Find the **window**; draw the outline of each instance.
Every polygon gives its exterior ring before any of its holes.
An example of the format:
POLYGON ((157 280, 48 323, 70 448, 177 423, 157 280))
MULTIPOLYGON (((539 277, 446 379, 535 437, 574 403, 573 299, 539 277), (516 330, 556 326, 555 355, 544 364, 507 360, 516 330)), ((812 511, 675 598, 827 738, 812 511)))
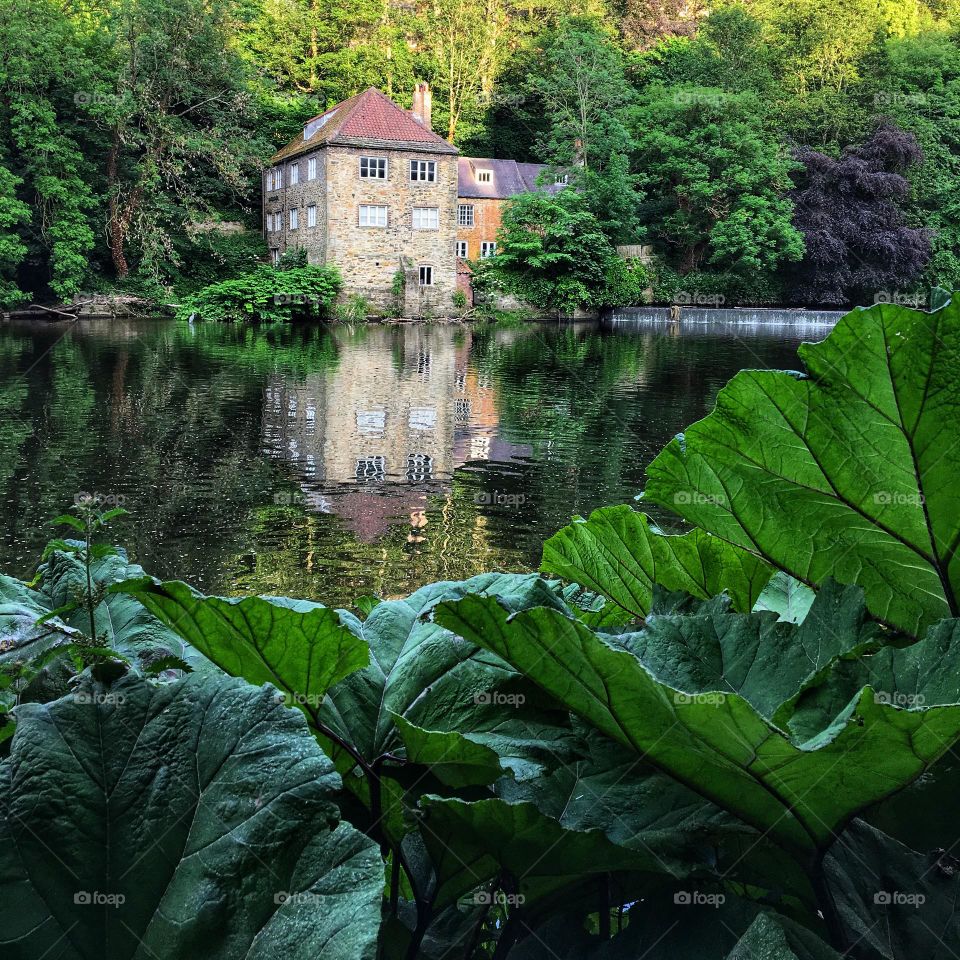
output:
POLYGON ((419 265, 419 284, 421 287, 433 285, 433 267, 428 265, 419 265))
POLYGON ((487 184, 492 183, 492 170, 478 170, 476 175, 478 183, 483 183, 487 184))
POLYGON ((481 258, 488 258, 495 255, 497 246, 496 242, 488 241, 481 242, 481 258))
POLYGON ((458 226, 474 227, 474 206, 469 204, 460 204, 458 207, 458 226))
POLYGON ((273 232, 273 213, 266 214, 266 232, 273 232))
POLYGON ((271 250, 271 256, 273 265, 278 265, 280 257, 280 253, 279 249, 275 248, 271 250))
POLYGON ((299 184, 299 171, 300 173, 299 162, 291 164, 289 170, 289 183, 291 186, 299 184))
POLYGON ((557 185, 568 185, 568 174, 556 175, 553 182, 557 185))
POLYGON ((433 461, 431 456, 424 454, 414 453, 407 456, 406 473, 406 478, 408 482, 415 483, 427 481, 432 478, 432 471, 433 461))
POLYGON ((363 179, 372 179, 387 180, 387 159, 379 157, 360 157, 360 177, 363 179))
POLYGON ((311 204, 307 206, 307 227, 316 227, 317 221, 316 215, 317 211, 316 205, 311 204))
POLYGON ((461 259, 468 259, 468 241, 456 241, 456 256, 461 259))
POLYGON ((358 482, 373 483, 385 481, 385 458, 382 456, 369 456, 361 458, 356 461, 356 478, 358 482))
POLYGON ((388 207, 385 205, 359 205, 359 226, 364 227, 386 227, 388 223, 388 207))
POLYGON ((279 190, 282 186, 282 175, 280 170, 276 169, 272 169, 267 172, 267 191, 279 190))
POLYGON ((419 230, 434 230, 439 229, 439 208, 435 207, 414 207, 412 212, 413 216, 413 228, 419 230))
POLYGON ((437 182, 437 168, 436 161, 410 160, 410 180, 413 182, 437 182))
POLYGON ((289 226, 290 230, 294 230, 298 229, 298 209, 294 208, 289 210, 289 226))
POLYGON ((307 179, 312 180, 316 179, 317 173, 317 163, 316 158, 313 157, 308 159, 307 164, 307 179))

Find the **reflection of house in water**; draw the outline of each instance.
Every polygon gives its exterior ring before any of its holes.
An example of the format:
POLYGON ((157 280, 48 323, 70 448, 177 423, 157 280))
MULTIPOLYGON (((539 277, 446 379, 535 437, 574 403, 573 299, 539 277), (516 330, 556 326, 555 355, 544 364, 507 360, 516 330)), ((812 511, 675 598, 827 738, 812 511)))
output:
POLYGON ((308 510, 331 512, 348 519, 355 533, 368 541, 381 535, 403 515, 414 529, 425 525, 426 495, 449 489, 454 468, 470 460, 509 460, 531 451, 499 441, 493 388, 468 365, 470 334, 457 346, 451 328, 411 326, 364 328, 362 339, 341 342, 338 368, 297 381, 277 375, 266 386, 263 434, 266 453, 290 463, 296 471, 308 510))

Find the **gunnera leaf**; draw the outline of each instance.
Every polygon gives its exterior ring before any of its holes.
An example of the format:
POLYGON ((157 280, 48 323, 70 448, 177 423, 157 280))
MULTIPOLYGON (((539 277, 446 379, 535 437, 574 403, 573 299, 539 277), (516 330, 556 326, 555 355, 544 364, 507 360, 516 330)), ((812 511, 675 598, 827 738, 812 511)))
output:
POLYGON ((827 576, 863 586, 871 614, 916 638, 942 618, 960 616, 960 498, 956 494, 960 463, 960 301, 930 314, 886 303, 848 313, 822 343, 801 345, 800 355, 808 374, 743 370, 720 392, 714 412, 672 441, 649 466, 645 498, 673 511, 695 525, 763 559, 809 585, 820 585, 827 576))
POLYGON ((384 868, 375 844, 340 819, 333 799, 341 780, 308 731, 302 714, 282 706, 271 688, 256 689, 236 679, 193 676, 169 684, 157 685, 130 675, 108 689, 87 682, 75 694, 49 704, 21 706, 9 759, 0 763, 0 948, 8 960, 182 960, 186 957, 313 960, 317 957, 345 960, 373 957, 379 921, 384 868))

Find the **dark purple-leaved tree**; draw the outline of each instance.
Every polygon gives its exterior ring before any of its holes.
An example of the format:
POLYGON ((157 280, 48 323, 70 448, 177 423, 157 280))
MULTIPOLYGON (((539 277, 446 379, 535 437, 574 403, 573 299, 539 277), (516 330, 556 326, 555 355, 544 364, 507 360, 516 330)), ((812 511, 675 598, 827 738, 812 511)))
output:
POLYGON ((803 233, 806 243, 806 254, 793 270, 792 296, 798 302, 809 304, 871 303, 882 291, 892 294, 906 290, 916 281, 930 256, 931 231, 906 225, 901 205, 909 193, 909 184, 903 173, 912 165, 922 162, 922 153, 914 136, 885 120, 866 143, 847 147, 838 160, 804 146, 795 151, 795 157, 804 167, 794 176, 798 185, 791 195, 795 208, 793 225, 803 233))

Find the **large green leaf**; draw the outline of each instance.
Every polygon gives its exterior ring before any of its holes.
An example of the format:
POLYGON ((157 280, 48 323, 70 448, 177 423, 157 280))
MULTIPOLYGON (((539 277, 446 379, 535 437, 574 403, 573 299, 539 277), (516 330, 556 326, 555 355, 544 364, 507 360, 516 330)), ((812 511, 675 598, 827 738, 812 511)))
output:
POLYGON ((0 765, 0 946, 9 960, 181 960, 188 957, 311 960, 319 956, 351 960, 373 956, 384 873, 378 851, 368 839, 339 820, 333 797, 340 779, 307 731, 303 716, 282 706, 270 688, 256 689, 234 679, 193 677, 160 686, 129 676, 110 689, 89 687, 51 704, 21 706, 10 758, 0 765))
MULTIPOLYGON (((730 614, 723 598, 717 598, 689 612, 650 614, 642 631, 617 637, 615 642, 629 649, 656 678, 678 690, 697 695, 713 691, 741 694, 763 717, 774 718, 777 708, 838 658, 875 649, 887 640, 886 632, 866 615, 862 591, 855 587, 842 587, 828 579, 800 626, 777 618, 776 613, 730 614)), ((817 731, 830 723, 832 715, 817 731)), ((870 682, 867 678, 857 690, 870 682)), ((947 702, 960 702, 960 697, 947 702)))
POLYGON ((148 577, 124 583, 121 588, 227 673, 242 677, 254 684, 272 683, 296 705, 315 710, 333 684, 368 664, 367 646, 345 623, 338 612, 316 603, 278 598, 249 597, 240 599, 204 596, 181 582, 158 583, 148 577))
POLYGON ((39 626, 36 621, 50 613, 50 609, 42 595, 21 581, 5 576, 0 576, 0 663, 14 658, 21 659, 36 656, 56 643, 69 640, 76 632, 57 617, 39 626))
POLYGON ((922 641, 905 648, 887 647, 869 655, 842 659, 830 664, 828 669, 809 679, 796 694, 778 710, 775 719, 799 737, 809 738, 844 712, 864 687, 871 686, 877 700, 910 710, 960 703, 960 620, 946 620, 933 627, 922 641))
MULTIPOLYGON (((94 622, 99 643, 124 655, 134 664, 156 660, 170 656, 177 657, 195 669, 209 669, 208 662, 132 597, 123 593, 108 591, 95 608, 94 622)), ((38 569, 38 594, 43 597, 48 610, 57 610, 74 604, 87 588, 86 569, 79 555, 57 550, 38 569)), ((91 576, 95 587, 109 587, 130 579, 143 577, 145 571, 138 565, 130 563, 124 551, 119 549, 109 554, 95 559, 91 562, 91 576)), ((90 631, 88 613, 83 605, 62 614, 62 621, 70 628, 85 633, 90 631)))
POLYGON ((750 611, 773 572, 769 566, 749 553, 698 529, 681 536, 666 536, 651 528, 649 518, 626 505, 601 508, 593 512, 588 520, 578 518, 545 542, 541 570, 556 574, 605 596, 632 617, 643 618, 649 612, 654 584, 701 598, 713 597, 726 589, 738 610, 750 611))
POLYGON ((738 693, 693 697, 655 679, 630 651, 615 648, 584 625, 553 610, 538 608, 511 614, 493 598, 468 597, 458 602, 442 604, 437 612, 438 622, 500 655, 605 734, 627 746, 676 779, 799 854, 827 846, 836 830, 858 811, 896 791, 917 778, 960 737, 960 705, 907 712, 877 701, 868 688, 830 728, 804 744, 795 743, 758 713, 738 693))
POLYGON ((814 960, 840 960, 840 954, 809 930, 786 918, 767 913, 760 913, 729 954, 727 960, 814 960))
POLYGON ((875 616, 917 637, 940 618, 960 616, 960 499, 956 494, 960 461, 960 301, 929 314, 887 304, 855 310, 842 319, 823 343, 802 345, 800 355, 810 375, 760 371, 741 371, 719 395, 715 411, 671 442, 649 467, 645 498, 673 510, 692 523, 763 558, 807 584, 820 584, 828 576, 864 587, 868 607, 875 616))
POLYGON ((920 958, 927 960, 955 960, 960 944, 960 863, 950 852, 941 849, 919 854, 861 821, 856 821, 829 852, 825 862, 827 883, 850 942, 858 945, 860 950, 888 960, 920 958))

